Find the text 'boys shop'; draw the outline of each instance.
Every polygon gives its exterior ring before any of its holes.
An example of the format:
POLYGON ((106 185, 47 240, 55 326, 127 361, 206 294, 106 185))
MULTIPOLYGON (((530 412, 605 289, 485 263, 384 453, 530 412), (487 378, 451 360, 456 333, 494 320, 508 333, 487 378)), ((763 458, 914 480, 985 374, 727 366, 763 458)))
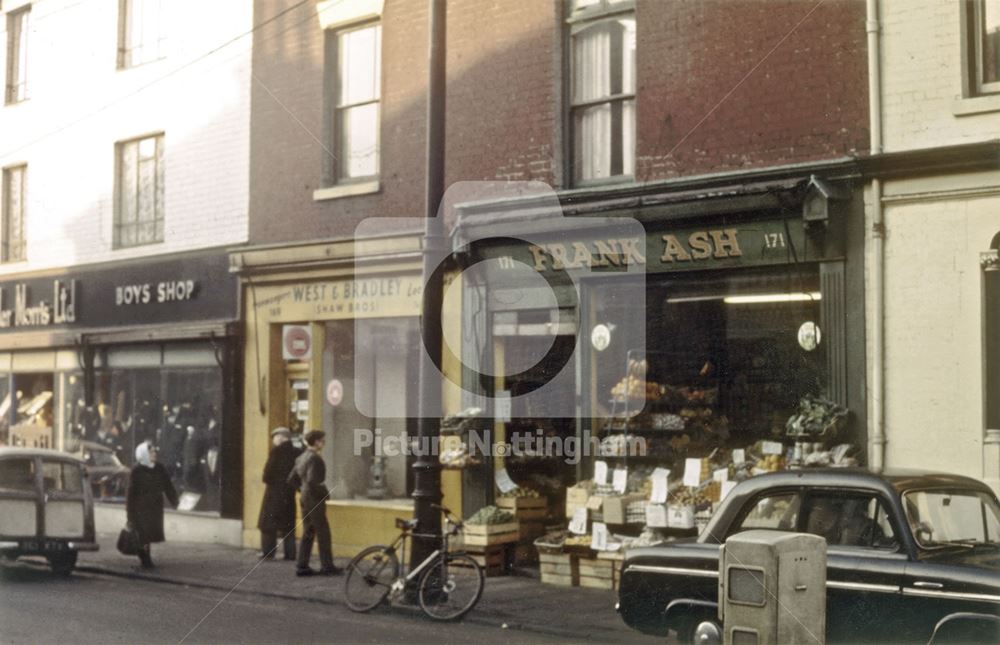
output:
MULTIPOLYGON (((181 495, 180 511, 196 521, 203 520, 205 531, 193 530, 189 537, 227 541, 220 520, 239 517, 241 464, 238 377, 236 281, 228 272, 228 256, 221 251, 177 255, 168 260, 119 262, 15 277, 0 283, 0 444, 58 449, 78 455, 88 463, 96 500, 107 502, 97 513, 111 513, 124 496, 128 469, 133 465, 135 446, 149 439, 159 447, 159 457, 181 495)), ((238 536, 233 519, 227 529, 238 536)))

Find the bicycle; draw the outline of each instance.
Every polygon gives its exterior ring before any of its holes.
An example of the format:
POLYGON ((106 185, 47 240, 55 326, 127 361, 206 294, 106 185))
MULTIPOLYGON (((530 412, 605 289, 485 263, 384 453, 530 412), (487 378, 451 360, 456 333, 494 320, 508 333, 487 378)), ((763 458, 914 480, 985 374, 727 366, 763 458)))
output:
POLYGON ((430 618, 443 621, 455 620, 463 616, 477 604, 484 588, 485 576, 481 566, 470 556, 462 551, 451 552, 448 547, 450 538, 459 534, 464 524, 445 507, 432 505, 445 514, 446 529, 440 537, 415 533, 417 520, 396 518, 396 526, 402 533, 389 545, 369 546, 353 558, 346 568, 345 587, 345 600, 350 609, 357 612, 366 612, 376 608, 391 595, 390 602, 399 597, 414 580, 418 580, 417 595, 421 609, 430 618), (405 541, 412 537, 441 539, 439 547, 422 562, 405 576, 401 574, 400 562, 396 555, 399 551, 405 560, 405 541))

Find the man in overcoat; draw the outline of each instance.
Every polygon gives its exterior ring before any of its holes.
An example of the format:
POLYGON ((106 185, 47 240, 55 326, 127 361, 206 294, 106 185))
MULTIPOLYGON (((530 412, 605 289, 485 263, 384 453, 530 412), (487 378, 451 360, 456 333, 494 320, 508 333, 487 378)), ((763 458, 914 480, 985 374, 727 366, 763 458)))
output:
POLYGON ((258 522, 261 538, 262 557, 266 559, 274 559, 278 538, 282 540, 284 560, 296 560, 296 547, 294 534, 296 514, 295 507, 295 487, 287 481, 294 467, 297 457, 303 452, 291 443, 291 433, 287 427, 277 427, 271 433, 274 446, 270 452, 263 473, 263 481, 266 485, 258 522))
POLYGON ((333 562, 331 535, 326 513, 325 502, 329 496, 329 492, 325 484, 326 474, 325 464, 320 454, 325 444, 325 432, 313 430, 306 433, 304 438, 308 448, 297 458, 295 467, 288 480, 300 485, 300 501, 304 528, 299 549, 296 574, 300 576, 315 575, 317 571, 310 568, 309 563, 314 539, 318 541, 321 567, 319 575, 338 575, 342 572, 333 562))

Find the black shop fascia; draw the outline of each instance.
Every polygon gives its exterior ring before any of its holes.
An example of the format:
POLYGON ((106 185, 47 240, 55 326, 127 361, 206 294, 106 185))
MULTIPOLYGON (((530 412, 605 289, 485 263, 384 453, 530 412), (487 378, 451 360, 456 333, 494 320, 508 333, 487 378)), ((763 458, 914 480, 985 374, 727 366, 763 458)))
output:
MULTIPOLYGON (((146 440, 155 442, 178 490, 186 493, 186 509, 239 518, 241 511, 241 449, 238 353, 239 334, 236 280, 230 275, 226 251, 221 249, 148 260, 108 263, 17 277, 0 282, 0 402, 0 443, 53 448, 104 461, 110 453, 127 468, 133 462, 135 446, 146 440)), ((111 486, 95 493, 112 501, 123 492, 111 486)))

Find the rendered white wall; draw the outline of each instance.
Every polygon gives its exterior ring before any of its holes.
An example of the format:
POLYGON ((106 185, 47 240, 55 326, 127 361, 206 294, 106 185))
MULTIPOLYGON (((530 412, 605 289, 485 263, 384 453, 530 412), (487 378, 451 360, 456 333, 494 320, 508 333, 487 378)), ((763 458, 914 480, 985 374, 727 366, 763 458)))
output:
MULTIPOLYGON (((29 100, 19 104, 0 107, 0 167, 27 162, 27 263, 0 264, 0 275, 47 268, 169 253, 242 242, 247 240, 251 36, 247 35, 211 55, 207 53, 253 28, 252 3, 244 0, 165 0, 165 58, 138 67, 117 70, 118 1, 44 0, 31 9, 28 62, 29 100), (112 251, 115 142, 157 132, 165 133, 165 226, 164 243, 112 251)), ((6 59, 6 33, 0 55, 6 59)), ((5 12, 15 7, 15 3, 4 2, 5 12)))

